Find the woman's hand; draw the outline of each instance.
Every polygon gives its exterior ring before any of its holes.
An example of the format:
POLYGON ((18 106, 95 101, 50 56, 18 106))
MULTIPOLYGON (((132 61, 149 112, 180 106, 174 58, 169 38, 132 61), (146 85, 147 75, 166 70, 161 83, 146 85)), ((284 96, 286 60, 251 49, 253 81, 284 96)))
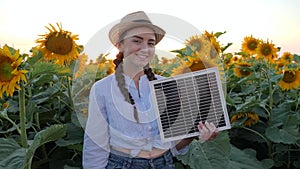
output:
POLYGON ((214 124, 212 123, 210 123, 206 121, 204 124, 200 121, 198 125, 198 127, 200 134, 199 139, 204 142, 204 141, 208 141, 213 139, 217 136, 219 131, 218 130, 214 124))

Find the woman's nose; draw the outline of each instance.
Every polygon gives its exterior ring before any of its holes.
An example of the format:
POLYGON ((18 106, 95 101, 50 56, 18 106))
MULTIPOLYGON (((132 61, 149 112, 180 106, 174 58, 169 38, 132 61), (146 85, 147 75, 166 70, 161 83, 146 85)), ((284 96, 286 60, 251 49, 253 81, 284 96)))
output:
POLYGON ((140 50, 143 51, 148 51, 149 49, 149 47, 147 43, 142 43, 140 47, 140 50))

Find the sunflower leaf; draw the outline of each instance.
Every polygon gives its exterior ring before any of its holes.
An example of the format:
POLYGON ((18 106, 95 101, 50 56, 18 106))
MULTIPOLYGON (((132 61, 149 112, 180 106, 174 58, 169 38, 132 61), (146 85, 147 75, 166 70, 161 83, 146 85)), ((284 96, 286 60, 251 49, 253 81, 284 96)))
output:
POLYGON ((71 72, 69 68, 58 65, 53 63, 47 62, 39 62, 34 65, 32 72, 33 77, 35 77, 44 74, 59 74, 61 75, 66 74, 70 74, 71 72))
POLYGON ((226 33, 226 31, 222 32, 217 32, 213 35, 217 38, 219 38, 220 35, 221 37, 221 35, 226 33))
POLYGON ((176 157, 180 160, 185 164, 190 166, 192 168, 197 169, 204 168, 208 169, 223 168, 223 166, 227 166, 228 164, 228 158, 230 154, 230 148, 229 137, 227 133, 228 132, 220 132, 218 136, 214 140, 207 142, 202 143, 202 144, 198 141, 194 140, 190 145, 188 154, 178 156, 176 157))
POLYGON ((266 128, 266 137, 272 141, 273 142, 278 143, 291 144, 295 144, 297 140, 297 137, 294 136, 285 130, 284 129, 280 129, 274 126, 273 126, 266 128))
POLYGON ((298 63, 300 63, 300 55, 294 54, 293 56, 294 60, 298 63))
POLYGON ((223 47, 221 47, 221 51, 223 52, 234 43, 227 43, 227 45, 223 47))
POLYGON ((26 153, 25 149, 21 147, 20 146, 15 140, 10 138, 8 139, 4 138, 0 138, 0 168, 3 169, 1 168, 9 169, 24 168, 25 161, 24 157, 26 153))
POLYGON ((43 145, 48 142, 57 140, 58 139, 66 135, 66 127, 65 125, 55 124, 57 125, 53 125, 41 131, 36 134, 32 143, 28 149, 28 150, 25 157, 26 158, 26 162, 30 162, 30 161, 35 153, 36 149, 42 145, 43 145))

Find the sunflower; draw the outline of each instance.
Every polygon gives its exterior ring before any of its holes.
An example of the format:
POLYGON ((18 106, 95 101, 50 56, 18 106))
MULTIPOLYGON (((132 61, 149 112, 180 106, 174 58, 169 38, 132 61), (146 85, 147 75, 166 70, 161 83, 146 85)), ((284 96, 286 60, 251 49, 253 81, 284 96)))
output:
POLYGON ((161 60, 161 64, 166 65, 164 64, 169 64, 169 59, 165 57, 162 57, 161 60))
POLYGON ((3 108, 8 108, 9 107, 9 103, 8 102, 4 102, 6 103, 3 103, 3 108))
POLYGON ((210 44, 210 55, 209 55, 212 59, 216 58, 221 51, 221 47, 215 36, 213 32, 210 33, 206 31, 205 32, 203 36, 207 39, 209 40, 210 44))
POLYGON ((82 75, 83 72, 87 61, 88 60, 88 56, 87 55, 83 53, 84 54, 79 55, 78 59, 79 65, 79 67, 74 76, 76 78, 77 78, 82 75))
POLYGON ((0 110, 9 108, 9 103, 8 102, 5 102, 1 104, 0 102, 0 110))
POLYGON ((242 51, 248 53, 250 55, 252 55, 256 53, 256 49, 258 46, 260 42, 261 41, 255 38, 251 35, 252 36, 248 36, 244 37, 244 39, 242 43, 242 51))
POLYGON ((38 35, 42 37, 38 39, 35 42, 39 44, 37 48, 42 52, 45 60, 54 60, 56 64, 63 65, 69 64, 72 61, 77 59, 79 55, 79 50, 81 50, 81 46, 80 48, 76 43, 75 40, 79 40, 78 35, 72 35, 72 33, 68 31, 66 31, 62 29, 62 25, 57 23, 58 30, 51 24, 49 24, 50 28, 46 26, 46 28, 51 32, 43 35, 38 35))
POLYGON ((188 61, 182 60, 182 61, 179 67, 173 69, 171 75, 173 76, 181 74, 190 72, 204 69, 218 66, 217 64, 208 59, 204 57, 191 56, 187 56, 188 61))
POLYGON ((300 69, 288 69, 284 71, 282 79, 278 82, 278 85, 282 88, 280 89, 285 90, 298 89, 300 85, 300 69))
POLYGON ((244 125, 250 127, 258 122, 259 118, 257 114, 252 112, 239 112, 241 113, 237 113, 233 115, 231 119, 231 123, 235 123, 234 122, 245 117, 247 117, 246 122, 245 120, 244 125))
POLYGON ((211 58, 213 59, 218 57, 221 51, 221 48, 219 43, 216 39, 216 38, 213 37, 211 40, 210 53, 210 58, 211 58))
POLYGON ((245 77, 250 76, 251 72, 247 69, 244 68, 248 68, 252 66, 250 63, 246 62, 239 62, 238 64, 237 62, 237 67, 234 68, 234 74, 238 77, 245 77))
POLYGON ((233 61, 233 59, 232 61, 233 55, 231 53, 227 53, 223 55, 224 59, 224 63, 226 68, 228 68, 232 65, 233 61))
POLYGON ((98 67, 98 71, 99 69, 100 73, 105 73, 103 74, 109 75, 113 73, 114 73, 115 69, 114 71, 115 64, 114 66, 113 60, 106 60, 105 58, 99 63, 98 67))
POLYGON ((205 37, 209 39, 209 40, 213 38, 214 38, 214 36, 213 32, 210 33, 207 31, 204 32, 205 37))
POLYGON ((291 63, 293 59, 293 55, 289 52, 284 52, 280 58, 281 61, 287 63, 291 63))
POLYGON ((275 68, 275 70, 279 72, 280 75, 282 72, 282 70, 286 64, 286 62, 280 59, 281 60, 276 60, 275 65, 276 63, 275 68))
POLYGON ((257 55, 257 59, 264 59, 264 58, 271 63, 273 63, 276 58, 277 58, 277 54, 278 50, 273 43, 269 42, 270 41, 264 42, 263 41, 257 46, 256 51, 257 55))
POLYGON ((18 70, 18 69, 21 64, 23 60, 23 59, 19 57, 19 50, 15 51, 15 53, 12 53, 7 45, 4 45, 2 50, 0 47, 0 97, 1 99, 4 92, 5 92, 7 96, 13 96, 13 94, 15 90, 16 89, 20 90, 20 86, 16 83, 19 83, 21 79, 22 80, 26 82, 26 78, 24 74, 28 72, 25 70, 18 70))
POLYGON ((206 36, 193 35, 195 36, 191 36, 188 40, 186 40, 184 44, 188 47, 193 51, 191 54, 190 52, 191 55, 195 54, 196 51, 197 52, 203 56, 208 56, 209 52, 209 41, 204 37, 206 36))

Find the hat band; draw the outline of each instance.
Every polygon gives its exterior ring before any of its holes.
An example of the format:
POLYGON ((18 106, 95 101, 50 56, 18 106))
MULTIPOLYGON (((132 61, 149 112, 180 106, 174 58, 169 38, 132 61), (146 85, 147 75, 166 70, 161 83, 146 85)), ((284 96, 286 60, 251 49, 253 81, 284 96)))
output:
POLYGON ((141 19, 142 20, 133 20, 133 22, 143 22, 152 23, 148 20, 145 20, 141 19))

